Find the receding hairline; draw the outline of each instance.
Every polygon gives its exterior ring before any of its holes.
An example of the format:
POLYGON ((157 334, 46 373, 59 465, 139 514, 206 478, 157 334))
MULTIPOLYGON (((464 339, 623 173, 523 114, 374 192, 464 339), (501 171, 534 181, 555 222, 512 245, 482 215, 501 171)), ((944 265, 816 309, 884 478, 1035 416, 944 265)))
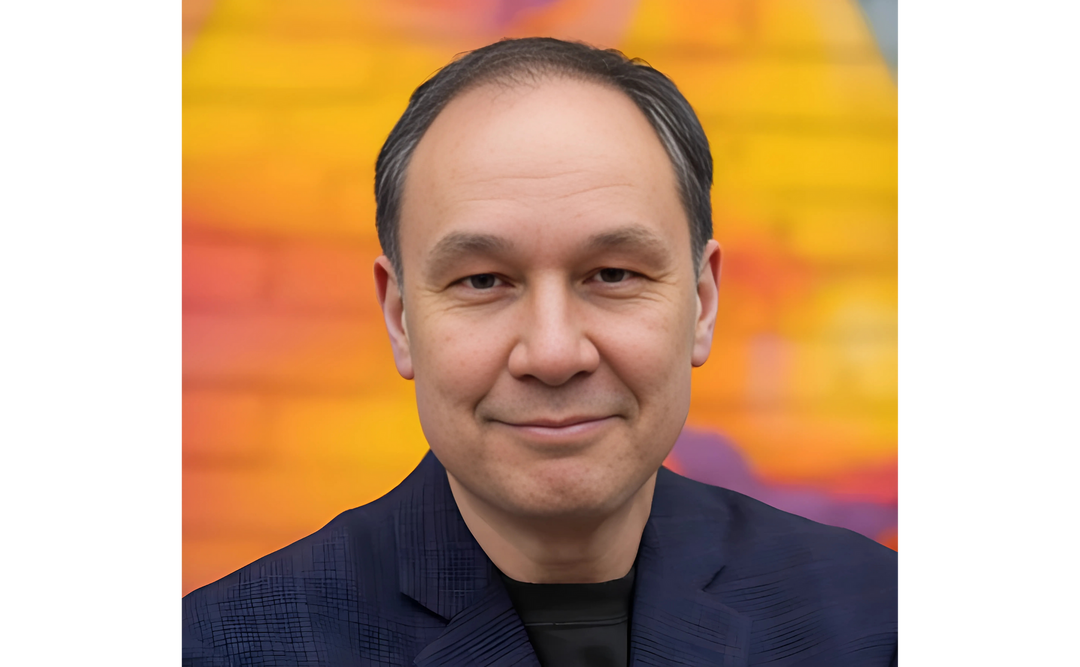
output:
MULTIPOLYGON (((508 92, 524 88, 538 90, 548 83, 563 81, 595 85, 602 89, 616 94, 629 104, 628 109, 642 121, 662 154, 667 158, 665 162, 670 168, 671 184, 675 189, 676 196, 681 198, 679 176, 662 138, 645 113, 628 93, 610 82, 591 74, 563 68, 553 68, 551 72, 530 74, 527 80, 516 80, 503 76, 493 76, 487 79, 472 81, 457 91, 440 109, 410 152, 408 160, 402 172, 402 179, 400 184, 401 202, 397 218, 397 232, 400 240, 410 181, 417 154, 446 110, 462 99, 485 88, 504 87, 508 92)), ((689 211, 684 211, 689 226, 691 222, 689 211)), ((399 273, 403 273, 403 267, 394 267, 399 273)), ((698 261, 694 258, 695 267, 698 261)))
MULTIPOLYGON (((663 138, 653 125, 647 115, 627 92, 611 82, 593 74, 546 64, 551 71, 522 70, 528 75, 526 80, 516 79, 513 72, 487 74, 470 81, 454 93, 442 106, 421 135, 410 152, 402 173, 401 189, 403 202, 405 189, 416 153, 446 110, 457 102, 471 94, 487 88, 500 88, 508 92, 524 89, 538 90, 548 83, 563 81, 591 84, 616 94, 629 104, 648 127, 666 156, 667 150, 663 138)), ((675 173, 675 187, 679 187, 678 174, 675 173)), ((671 164, 674 173, 675 165, 671 164)))
POLYGON ((405 177, 416 147, 446 106, 463 94, 485 86, 521 87, 537 85, 552 79, 576 80, 620 92, 638 108, 654 131, 675 170, 677 188, 689 225, 694 267, 698 267, 705 244, 712 235, 712 221, 709 191, 712 185, 713 165, 708 143, 695 112, 672 81, 641 58, 630 58, 615 49, 600 49, 587 44, 546 38, 524 38, 497 42, 473 51, 458 54, 448 65, 437 71, 414 91, 407 108, 384 143, 376 165, 376 219, 380 242, 400 278, 399 225, 405 177))
MULTIPOLYGON (((615 94, 627 104, 626 109, 633 116, 643 123, 642 127, 653 140, 670 168, 671 182, 677 196, 681 197, 679 175, 676 167, 669 155, 663 139, 653 126, 647 115, 635 102, 631 96, 611 83, 590 75, 578 76, 563 76, 557 73, 553 76, 538 76, 529 81, 519 82, 509 82, 505 90, 510 92, 525 88, 534 91, 540 90, 547 84, 562 81, 585 84, 594 84, 599 88, 615 94)), ((470 95, 495 86, 500 86, 508 82, 487 81, 465 87, 448 100, 417 141, 402 172, 402 179, 400 184, 401 206, 398 211, 398 222, 399 232, 406 200, 405 194, 408 190, 417 153, 422 151, 421 146, 429 145, 426 151, 430 151, 430 141, 426 141, 447 110, 470 95)), ((687 211, 688 222, 690 217, 687 211)))
POLYGON ((612 82, 598 74, 571 67, 565 64, 539 60, 526 59, 524 60, 508 61, 504 64, 497 65, 476 75, 458 88, 446 101, 435 118, 456 99, 477 89, 490 86, 496 86, 511 90, 523 87, 538 87, 549 81, 560 79, 585 83, 592 83, 621 94, 633 103, 632 97, 612 82))

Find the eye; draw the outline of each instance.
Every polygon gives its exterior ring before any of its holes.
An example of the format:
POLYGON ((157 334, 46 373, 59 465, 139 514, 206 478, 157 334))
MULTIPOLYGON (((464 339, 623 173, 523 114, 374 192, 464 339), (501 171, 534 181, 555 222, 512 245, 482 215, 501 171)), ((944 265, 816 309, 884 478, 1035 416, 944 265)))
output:
POLYGON ((494 274, 486 273, 470 276, 464 279, 465 284, 474 289, 481 290, 488 290, 496 286, 499 280, 494 274))
POLYGON ((596 274, 600 281, 607 283, 618 283, 623 281, 630 277, 630 273, 627 269, 611 268, 603 268, 596 274))

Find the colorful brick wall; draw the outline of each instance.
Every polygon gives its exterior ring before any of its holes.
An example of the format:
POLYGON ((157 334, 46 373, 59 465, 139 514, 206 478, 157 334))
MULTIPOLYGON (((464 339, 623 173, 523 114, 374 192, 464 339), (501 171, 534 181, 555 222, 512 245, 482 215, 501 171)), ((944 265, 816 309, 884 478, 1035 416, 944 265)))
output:
POLYGON ((718 332, 710 362, 695 372, 691 416, 667 465, 699 479, 741 490, 790 511, 858 530, 895 548, 897 484, 897 88, 856 3, 849 0, 385 0, 185 0, 183 77, 183 466, 183 589, 186 593, 318 528, 342 510, 371 501, 397 484, 426 452, 409 384, 396 375, 374 294, 370 265, 378 254, 372 193, 374 157, 415 86, 456 53, 508 36, 547 34, 611 46, 647 60, 676 81, 704 121, 716 162, 715 233, 725 250, 718 332))

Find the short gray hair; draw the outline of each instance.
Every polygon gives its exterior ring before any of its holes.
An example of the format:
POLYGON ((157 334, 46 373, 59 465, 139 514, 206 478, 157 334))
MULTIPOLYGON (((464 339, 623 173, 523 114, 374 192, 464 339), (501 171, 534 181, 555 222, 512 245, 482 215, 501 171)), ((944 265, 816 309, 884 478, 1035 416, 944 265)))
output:
POLYGON ((399 222, 406 171, 414 150, 438 114, 457 95, 485 84, 496 82, 511 84, 527 80, 536 81, 547 75, 562 75, 609 85, 627 95, 644 114, 656 132, 673 165, 679 187, 681 200, 690 225, 691 249, 696 273, 706 243, 712 238, 712 218, 710 192, 713 179, 713 162, 707 138, 691 106, 672 81, 640 59, 630 59, 615 49, 603 50, 581 43, 538 37, 503 40, 462 55, 440 70, 415 90, 405 111, 388 136, 377 159, 375 173, 376 223, 380 243, 400 282, 402 277, 399 237, 399 222))

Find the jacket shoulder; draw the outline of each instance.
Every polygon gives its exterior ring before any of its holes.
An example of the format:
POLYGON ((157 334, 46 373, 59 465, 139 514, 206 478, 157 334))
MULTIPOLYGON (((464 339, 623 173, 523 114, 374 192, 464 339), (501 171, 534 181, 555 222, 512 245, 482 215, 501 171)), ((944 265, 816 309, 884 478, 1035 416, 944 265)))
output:
POLYGON ((694 544, 680 550, 685 555, 697 550, 717 557, 711 575, 702 581, 705 592, 750 621, 752 645, 764 664, 786 664, 781 655, 816 656, 812 664, 859 665, 889 664, 897 649, 897 553, 852 530, 816 523, 733 491, 696 482, 670 473, 665 485, 669 498, 666 509, 675 528, 668 529, 668 535, 689 534, 694 544))
POLYGON ((305 659, 334 665, 351 660, 358 650, 364 611, 381 598, 380 584, 392 585, 396 592, 396 576, 393 569, 394 511, 400 503, 399 487, 376 501, 341 513, 321 529, 186 595, 183 599, 183 665, 201 666, 245 664, 274 657, 274 664, 306 664, 305 659))
POLYGON ((847 564, 863 563, 872 568, 882 568, 896 574, 897 553, 865 536, 845 528, 826 525, 774 507, 738 492, 698 482, 665 470, 664 489, 669 497, 663 510, 675 522, 701 522, 710 527, 702 532, 717 543, 713 545, 723 551, 726 559, 741 562, 748 559, 757 560, 774 549, 781 553, 800 553, 813 561, 838 561, 847 564))

